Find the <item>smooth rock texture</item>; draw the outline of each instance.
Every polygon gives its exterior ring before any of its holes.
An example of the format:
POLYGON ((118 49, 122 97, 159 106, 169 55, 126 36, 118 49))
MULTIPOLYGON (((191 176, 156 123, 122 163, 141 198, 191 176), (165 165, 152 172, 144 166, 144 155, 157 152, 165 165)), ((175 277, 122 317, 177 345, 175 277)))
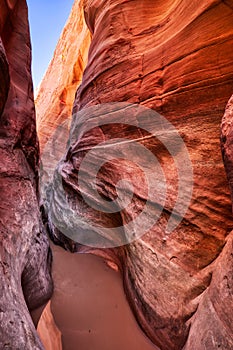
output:
MULTIPOLYGON (((37 114, 37 126, 41 152, 43 157, 44 147, 59 125, 71 118, 71 113, 76 90, 82 79, 82 74, 87 62, 87 56, 91 38, 90 32, 86 25, 82 8, 82 1, 75 0, 71 12, 57 45, 53 58, 43 79, 39 87, 35 102, 37 114)), ((59 151, 63 152, 64 150, 59 151)))
POLYGON ((52 283, 50 274, 51 260, 51 254, 46 233, 42 221, 38 201, 38 176, 39 150, 36 132, 34 99, 31 72, 31 49, 29 33, 27 6, 25 0, 18 1, 1 1, 0 10, 0 110, 0 147, 1 151, 0 182, 0 279, 1 286, 0 297, 0 348, 17 350, 28 349, 43 349, 31 317, 29 311, 34 315, 38 308, 42 307, 52 295, 52 283))
POLYGON ((55 323, 54 320, 53 316, 51 312, 51 303, 49 302, 43 312, 39 322, 38 325, 37 330, 39 334, 43 344, 46 350, 62 350, 61 332, 60 332, 55 323))
MULTIPOLYGON (((135 350, 158 350, 143 333, 140 329, 131 311, 124 293, 120 271, 116 271, 110 268, 103 259, 89 254, 71 254, 60 247, 52 246, 53 256, 53 269, 54 292, 51 302, 51 310, 62 335, 62 350, 93 350, 116 350, 120 349, 135 350)), ((53 347, 46 347, 46 350, 56 350, 60 347, 54 342, 53 347)), ((44 341, 46 346, 49 338, 49 333, 44 341)), ((52 336, 53 341, 56 339, 52 336)))
MULTIPOLYGON (((230 278, 232 270, 232 219, 230 194, 222 159, 219 137, 221 120, 227 102, 233 92, 233 6, 232 1, 208 0, 204 2, 183 0, 166 1, 85 0, 84 5, 85 17, 89 28, 93 35, 90 47, 87 66, 84 72, 82 83, 76 94, 73 113, 78 113, 73 117, 72 128, 82 120, 81 126, 72 137, 71 143, 56 171, 49 206, 51 238, 65 248, 78 252, 90 252, 114 260, 122 271, 124 287, 131 307, 140 326, 157 347, 163 350, 196 350, 232 349, 232 282, 230 278), (87 221, 92 221, 98 228, 103 245, 112 239, 111 235, 101 235, 101 228, 123 226, 119 236, 129 235, 125 228, 142 210, 147 198, 147 184, 141 170, 133 163, 134 157, 119 158, 104 165, 98 173, 98 192, 106 201, 106 209, 117 196, 116 183, 125 178, 133 182, 135 194, 131 205, 115 215, 96 210, 85 202, 83 195, 87 196, 96 207, 100 204, 98 197, 93 196, 93 182, 86 181, 81 191, 78 176, 81 163, 93 147, 117 137, 129 141, 135 141, 149 149, 162 165, 168 188, 164 209, 158 222, 144 235, 134 242, 119 248, 105 249, 86 247, 71 241, 62 234, 64 226, 69 225, 66 215, 68 202, 79 221, 76 231, 81 239, 90 232, 84 229, 87 221), (189 152, 193 168, 193 178, 187 178, 187 187, 193 179, 193 191, 191 203, 183 221, 171 234, 166 235, 166 227, 177 197, 178 183, 174 161, 158 140, 141 129, 132 126, 132 116, 136 122, 138 116, 123 110, 127 127, 122 123, 117 123, 118 114, 113 109, 103 111, 93 106, 111 102, 124 102, 138 104, 159 112, 176 127, 189 152), (91 127, 94 120, 101 120, 109 125, 91 127), (64 190, 57 186, 59 178, 64 190), (59 224, 60 232, 51 221, 59 224), (114 124, 109 122, 112 116, 114 124)), ((48 119, 44 112, 45 128, 55 130, 59 113, 48 119)), ((155 215, 160 203, 155 197, 151 205, 151 218, 155 215)), ((56 147, 65 147, 66 140, 60 138, 56 147)), ((146 167, 153 173, 153 165, 145 159, 146 167)), ((164 188, 157 186, 158 196, 163 197, 164 188)), ((37 103, 37 108, 42 111, 47 105, 37 103)), ((93 169, 88 168, 90 178, 95 176, 93 169)), ((105 153, 115 148, 112 141, 105 153)), ((47 153, 47 162, 55 155, 47 153)), ((181 150, 177 149, 176 156, 178 160, 181 150)), ((229 173, 232 169, 224 160, 229 173)), ((128 193, 123 185, 122 192, 128 193)), ((120 208, 120 200, 115 204, 120 208)))

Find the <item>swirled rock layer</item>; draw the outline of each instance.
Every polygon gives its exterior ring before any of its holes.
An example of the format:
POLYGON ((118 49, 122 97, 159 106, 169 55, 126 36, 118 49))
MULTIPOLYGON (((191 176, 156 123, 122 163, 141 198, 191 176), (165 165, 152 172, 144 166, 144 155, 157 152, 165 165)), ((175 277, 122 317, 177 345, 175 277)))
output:
MULTIPOLYGON (((84 5, 85 18, 92 35, 87 66, 75 97, 70 144, 56 171, 52 190, 50 194, 50 226, 53 239, 73 251, 90 251, 103 256, 108 256, 120 265, 129 302, 141 327, 154 343, 162 350, 231 349, 233 345, 231 314, 231 304, 232 282, 229 278, 232 266, 232 233, 231 201, 220 148, 220 125, 226 104, 233 91, 233 31, 232 22, 233 8, 232 1, 209 0, 204 2, 183 0, 165 1, 85 0, 84 5), (150 184, 157 195, 148 201, 148 185, 143 168, 138 166, 137 161, 143 158, 145 168, 153 175, 153 163, 129 147, 132 143, 146 147, 162 167, 166 180, 167 189, 165 202, 163 204, 164 186, 156 181, 158 167, 154 167, 154 179, 150 184), (139 238, 127 245, 110 249, 108 243, 114 241, 116 246, 133 233, 127 228, 143 210, 145 205, 149 205, 148 217, 153 218, 162 207, 162 212, 158 221, 139 238), (188 191, 179 192, 181 179, 183 188, 193 186, 192 197, 182 221, 172 232, 166 235, 166 228, 172 213, 178 221, 182 216, 179 210, 188 199, 188 191), (179 175, 181 169, 180 158, 185 166, 187 159, 182 158, 183 145, 175 143, 167 123, 171 123, 178 132, 187 148, 193 171, 179 175), (157 123, 159 119, 150 114, 149 119, 137 112, 137 108, 128 110, 129 103, 139 105, 163 115, 167 122, 157 123), (150 133, 141 122, 141 116, 156 128, 157 133, 150 133), (94 231, 98 244, 94 248, 88 247, 88 241, 94 231), (101 162, 103 155, 111 157, 100 168, 96 167, 96 162, 101 162), (133 184, 134 196, 130 197, 129 181, 133 184), (71 231, 70 237, 79 242, 75 244, 65 237, 71 231), (88 154, 90 163, 83 166, 83 162, 88 154), (112 235, 115 227, 121 228, 117 235, 112 235), (112 213, 112 200, 118 213, 112 213), (121 203, 127 203, 127 209, 121 210, 121 203), (178 199, 180 207, 173 213, 178 199), (111 158, 112 152, 117 149, 118 154, 111 158), (115 148, 124 143, 127 148, 115 148), (97 175, 97 182, 91 182, 97 175), (80 244, 86 240, 86 246, 80 244), (163 137, 156 137, 160 132, 163 137), (92 191, 97 185, 97 192, 92 191)), ((137 223, 137 230, 144 230, 144 220, 137 223)))

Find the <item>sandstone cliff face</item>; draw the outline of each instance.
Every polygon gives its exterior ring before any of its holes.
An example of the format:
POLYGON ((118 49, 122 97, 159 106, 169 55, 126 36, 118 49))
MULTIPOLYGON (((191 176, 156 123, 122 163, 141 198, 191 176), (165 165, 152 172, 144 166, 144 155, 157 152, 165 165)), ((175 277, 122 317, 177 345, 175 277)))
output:
MULTIPOLYGON (((221 1, 209 0, 202 3, 198 1, 161 1, 85 0, 84 7, 86 22, 93 36, 90 47, 88 62, 81 85, 78 89, 74 102, 72 130, 76 132, 67 151, 57 169, 50 201, 50 219, 51 237, 67 248, 67 240, 62 233, 67 233, 72 227, 67 212, 67 202, 76 214, 80 226, 76 226, 77 235, 73 238, 82 243, 89 234, 86 223, 92 221, 103 247, 109 247, 108 242, 112 240, 111 229, 104 234, 104 228, 123 226, 116 239, 130 235, 126 227, 141 211, 147 200, 147 184, 142 171, 132 163, 134 159, 128 148, 120 154, 119 159, 108 161, 98 173, 98 193, 106 200, 104 209, 108 209, 113 199, 120 211, 116 215, 97 208, 103 208, 98 196, 93 196, 93 184, 90 179, 95 177, 94 167, 84 168, 89 177, 84 177, 82 190, 78 178, 81 162, 93 147, 108 141, 108 148, 103 149, 107 153, 116 146, 111 141, 117 137, 131 142, 135 140, 149 149, 159 160, 165 173, 168 190, 166 199, 160 219, 139 239, 125 246, 112 249, 89 248, 71 242, 70 251, 89 251, 113 259, 120 265, 129 302, 141 327, 154 343, 162 350, 181 349, 231 349, 233 345, 231 308, 232 302, 232 284, 231 280, 232 266, 232 220, 230 195, 223 165, 219 140, 221 119, 227 102, 233 92, 233 29, 232 25, 233 5, 231 1, 221 1), (188 188, 193 179, 193 194, 188 210, 179 226, 169 235, 164 234, 177 197, 178 189, 177 174, 174 159, 178 162, 181 152, 178 148, 172 160, 162 142, 135 125, 140 125, 138 110, 128 109, 129 105, 102 105, 111 102, 124 102, 138 104, 160 113, 175 126, 184 141, 189 153, 193 168, 193 177, 183 179, 188 188), (117 200, 116 185, 124 177, 134 184, 135 195, 132 202, 125 210, 121 210, 121 201, 117 200), (61 190, 56 181, 61 178, 63 186, 61 190), (83 197, 90 199, 88 204, 83 197), (101 104, 100 108, 92 107, 101 104)), ((50 117, 42 112, 40 119, 45 118, 43 128, 53 130, 57 125, 59 112, 50 117)), ((154 197, 149 214, 156 217, 161 202, 154 197)), ((163 197, 164 188, 157 186, 155 181, 154 186, 159 199, 163 197)), ((153 164, 144 161, 147 169, 153 174, 153 164)), ((229 173, 232 169, 228 157, 225 162, 229 173)), ((42 101, 36 105, 41 112, 45 107, 42 101)), ((95 152, 95 159, 101 158, 102 153, 95 152)), ((126 194, 128 190, 122 186, 119 191, 126 194)), ((51 103, 54 112, 60 105, 51 103)), ((162 133, 164 125, 160 125, 162 133)))
POLYGON ((39 151, 36 133, 34 100, 31 73, 31 52, 27 14, 27 6, 24 0, 18 1, 1 1, 0 8, 0 139, 1 156, 0 177, 0 216, 1 220, 0 229, 0 279, 1 283, 0 302, 0 349, 43 349, 29 313, 45 304, 52 294, 52 284, 50 274, 51 256, 47 239, 40 215, 38 203, 38 169, 39 151))
POLYGON ((82 78, 82 74, 87 61, 87 56, 91 38, 90 32, 86 25, 82 9, 82 1, 76 0, 74 4, 69 17, 60 38, 55 51, 54 56, 42 81, 39 87, 38 93, 36 97, 37 121, 37 126, 41 152, 43 153, 46 143, 59 125, 71 118, 71 113, 76 90, 80 83, 82 78))

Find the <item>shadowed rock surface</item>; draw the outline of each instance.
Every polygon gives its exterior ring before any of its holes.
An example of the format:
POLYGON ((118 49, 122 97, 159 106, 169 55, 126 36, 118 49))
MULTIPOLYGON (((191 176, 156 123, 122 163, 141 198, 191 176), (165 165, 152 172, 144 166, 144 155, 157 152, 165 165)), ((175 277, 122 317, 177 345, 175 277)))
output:
POLYGON ((1 1, 0 8, 0 140, 1 157, 0 174, 0 280, 1 287, 0 296, 0 348, 17 350, 28 349, 43 349, 29 312, 33 314, 35 310, 44 305, 51 296, 52 292, 52 283, 50 275, 51 255, 47 237, 41 220, 38 202, 38 171, 39 151, 35 121, 35 113, 31 72, 31 50, 28 23, 28 18, 26 1, 21 0, 17 1, 1 1))
MULTIPOLYGON (((70 241, 50 223, 51 235, 55 242, 72 251, 91 252, 115 261, 122 271, 125 291, 136 318, 144 331, 161 350, 231 349, 233 345, 232 308, 232 221, 230 194, 223 164, 219 139, 221 119, 233 89, 233 50, 232 1, 219 1, 209 0, 204 2, 183 0, 169 1, 126 1, 120 0, 106 1, 84 1, 85 17, 92 36, 87 67, 84 73, 82 83, 77 92, 74 104, 73 131, 76 124, 80 127, 73 136, 71 145, 57 168, 51 203, 51 215, 61 231, 69 222, 65 224, 68 202, 79 220, 80 226, 76 226, 76 231, 82 240, 88 233, 84 225, 91 220, 95 226, 112 228, 124 224, 119 237, 128 235, 126 224, 134 219, 142 210, 147 198, 146 182, 143 174, 133 162, 129 149, 123 152, 123 157, 104 165, 98 175, 98 191, 105 200, 106 209, 111 201, 116 199, 116 183, 125 177, 134 183, 135 196, 131 205, 116 215, 110 215, 94 209, 85 202, 81 194, 89 195, 95 205, 101 204, 98 198, 92 196, 92 183, 85 180, 82 192, 78 180, 78 174, 81 162, 94 146, 118 137, 131 141, 136 140, 151 151, 159 160, 166 176, 168 190, 163 212, 157 223, 144 235, 136 241, 120 248, 104 249, 85 247, 70 241), (112 102, 123 102, 139 104, 158 112, 176 127, 188 149, 193 167, 193 194, 188 210, 181 224, 169 235, 165 234, 168 221, 177 198, 178 182, 174 161, 158 140, 139 128, 132 126, 132 113, 125 113, 127 127, 119 122, 113 106, 106 115, 93 106, 112 102), (94 119, 105 121, 109 125, 90 128, 94 119), (62 180, 62 189, 55 183, 59 176, 62 180), (116 123, 109 128, 111 116, 116 123)), ((231 148, 224 146, 226 170, 231 183, 231 148)), ((113 237, 104 235, 98 227, 99 239, 104 245, 113 237)), ((151 210, 151 216, 155 215, 160 203, 155 197, 151 210)), ((86 168, 87 174, 94 178, 93 168, 86 168)), ((158 189, 158 198, 162 198, 164 187, 158 189)), ((53 123, 52 119, 45 121, 44 127, 53 123)), ((153 163, 145 165, 153 172, 153 163)), ((188 187, 192 178, 185 178, 188 187)), ((231 106, 226 112, 231 117, 231 106)), ((56 115, 53 128, 58 124, 56 115)), ((44 106, 40 104, 36 107, 43 110, 44 106)), ((174 157, 179 158, 180 148, 174 157)), ((138 121, 136 111, 133 119, 138 121)))

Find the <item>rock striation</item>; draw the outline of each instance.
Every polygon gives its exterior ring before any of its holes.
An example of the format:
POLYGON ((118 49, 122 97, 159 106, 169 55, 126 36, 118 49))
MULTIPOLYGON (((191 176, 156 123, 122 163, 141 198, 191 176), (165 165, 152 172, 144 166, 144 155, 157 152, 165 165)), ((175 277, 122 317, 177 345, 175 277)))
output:
MULTIPOLYGON (((232 218, 230 194, 222 158, 220 143, 220 125, 226 104, 232 94, 233 86, 233 29, 232 24, 233 6, 232 1, 209 0, 204 2, 183 0, 165 1, 85 0, 83 5, 86 22, 92 35, 87 64, 81 84, 75 96, 70 138, 67 149, 56 170, 53 184, 47 200, 50 234, 54 241, 67 249, 78 252, 91 252, 113 260, 121 269, 126 293, 131 307, 141 327, 157 347, 163 350, 198 350, 231 349, 233 345, 232 312, 232 218), (150 175, 157 174, 158 167, 128 146, 136 143, 147 148, 153 156, 157 158, 165 174, 167 190, 164 202, 164 186, 154 178, 150 184, 156 196, 150 199, 148 217, 154 218, 162 208, 159 218, 142 236, 126 245, 121 245, 122 239, 129 238, 133 230, 143 229, 144 221, 135 224, 130 232, 128 227, 143 210, 148 198, 148 185, 144 171, 133 161, 143 158, 145 167, 150 175), (179 199, 179 186, 183 178, 183 188, 192 188, 192 197, 183 219, 178 206, 174 219, 181 222, 171 233, 165 232, 178 198, 182 206, 189 196, 187 189, 179 199), (140 112, 145 108, 164 116, 166 122, 161 123, 158 114, 150 114, 149 120, 164 137, 160 139, 146 130, 140 122, 140 112), (193 171, 179 175, 179 168, 189 160, 182 158, 182 146, 169 133, 171 124, 175 127, 187 148, 193 171), (106 154, 114 154, 115 158, 108 159, 95 173, 95 165, 106 154), (80 169, 83 161, 90 153, 92 165, 80 169), (124 138, 126 147, 118 152, 118 158, 114 152, 124 138), (122 179, 126 179, 133 184, 134 194, 131 199, 129 187, 122 179), (93 233, 98 243, 95 247, 88 239, 93 233), (97 177, 97 191, 93 192, 95 184, 90 180, 97 177), (110 212, 112 200, 118 213, 110 212), (117 235, 113 237, 112 233, 116 227, 120 228, 117 235), (127 203, 126 209, 121 210, 123 200, 127 203), (91 221, 93 231, 88 230, 91 221), (80 171, 84 174, 79 182, 80 171)), ((60 113, 58 95, 54 92, 56 102, 51 103, 54 114, 49 116, 44 112, 49 106, 41 99, 37 101, 37 108, 45 130, 51 135, 59 123, 60 113)), ((225 166, 231 183, 231 139, 224 136, 230 129, 231 123, 230 118, 223 125, 223 150, 225 166)), ((67 80, 60 84, 61 91, 65 91, 67 80)), ((228 107, 224 120, 231 115, 231 107, 228 107)), ((58 49, 65 48, 70 44, 64 41, 58 49)), ((64 148, 65 142, 59 143, 57 147, 64 148)), ((145 122, 148 115, 142 113, 145 122)), ((48 74, 54 68, 51 64, 48 74)), ((41 86, 46 86, 46 78, 41 86)))
POLYGON ((73 103, 76 91, 82 79, 82 74, 87 62, 88 49, 90 44, 91 37, 90 32, 85 22, 82 7, 82 1, 75 0, 71 12, 57 45, 53 58, 43 79, 39 87, 35 102, 37 113, 37 126, 42 156, 46 144, 49 140, 57 128, 71 118, 73 103))
POLYGON ((47 237, 40 214, 38 200, 38 182, 39 150, 36 132, 34 99, 31 72, 31 51, 28 22, 28 17, 26 1, 22 0, 18 1, 1 1, 0 8, 0 145, 1 152, 0 181, 0 279, 1 286, 0 299, 0 349, 44 349, 37 333, 30 314, 34 315, 35 311, 44 305, 51 296, 52 292, 52 283, 50 274, 51 256, 47 237))

